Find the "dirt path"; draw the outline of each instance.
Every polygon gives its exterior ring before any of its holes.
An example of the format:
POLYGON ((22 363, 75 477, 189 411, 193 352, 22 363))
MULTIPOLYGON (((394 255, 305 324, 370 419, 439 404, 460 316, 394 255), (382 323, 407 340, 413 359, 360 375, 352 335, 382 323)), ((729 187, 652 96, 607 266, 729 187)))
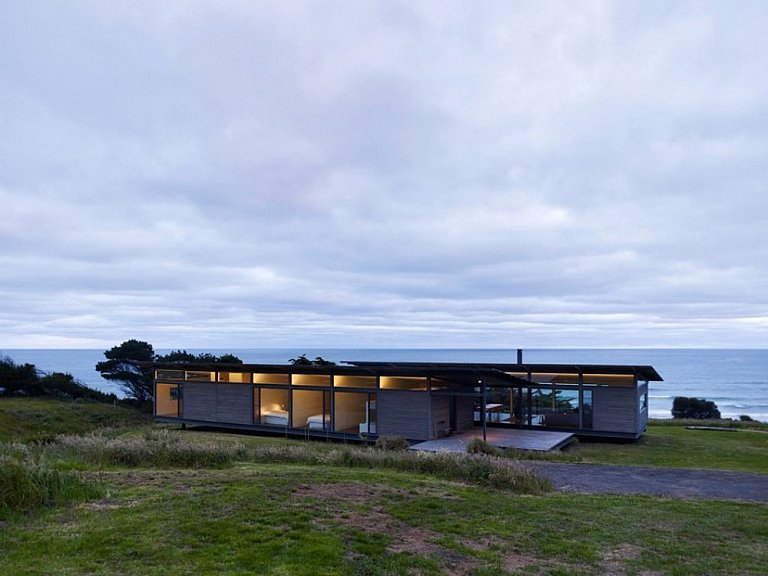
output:
POLYGON ((598 494, 638 494, 661 495, 682 498, 703 498, 768 502, 768 475, 726 471, 591 464, 567 464, 543 462, 537 462, 534 466, 541 474, 551 480, 558 491, 598 494))

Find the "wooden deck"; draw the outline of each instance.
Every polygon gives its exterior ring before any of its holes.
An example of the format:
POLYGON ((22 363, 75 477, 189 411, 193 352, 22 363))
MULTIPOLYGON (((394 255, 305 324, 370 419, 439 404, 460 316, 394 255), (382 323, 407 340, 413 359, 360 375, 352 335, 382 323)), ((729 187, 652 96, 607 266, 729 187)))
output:
MULTIPOLYGON (((545 451, 560 449, 573 440, 574 434, 570 433, 556 432, 544 430, 531 430, 488 428, 487 433, 487 443, 500 448, 512 448, 524 450, 545 451)), ((466 452, 467 445, 475 438, 482 438, 482 429, 477 428, 472 430, 456 433, 448 437, 414 444, 410 449, 437 452, 466 452)))

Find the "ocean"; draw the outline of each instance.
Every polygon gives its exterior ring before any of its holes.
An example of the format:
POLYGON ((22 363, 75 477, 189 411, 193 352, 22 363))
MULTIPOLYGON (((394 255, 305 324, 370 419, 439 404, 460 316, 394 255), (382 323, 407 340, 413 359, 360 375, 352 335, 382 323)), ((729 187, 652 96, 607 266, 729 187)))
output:
MULTIPOLYGON (((535 363, 652 365, 665 380, 650 383, 649 404, 651 418, 671 418, 672 399, 676 396, 695 396, 714 401, 725 418, 735 418, 745 413, 757 420, 768 422, 768 350, 699 349, 524 349, 524 362, 535 363)), ((233 353, 247 363, 287 363, 289 359, 305 354, 310 358, 320 357, 337 362, 346 360, 391 361, 480 362, 516 362, 516 350, 501 349, 306 349, 189 349, 190 352, 233 353)), ((33 363, 39 370, 67 372, 86 385, 107 392, 121 393, 118 386, 101 378, 94 368, 97 362, 104 359, 103 350, 79 349, 0 349, 0 356, 7 356, 19 363, 33 363)), ((157 349, 163 355, 171 350, 157 349)))

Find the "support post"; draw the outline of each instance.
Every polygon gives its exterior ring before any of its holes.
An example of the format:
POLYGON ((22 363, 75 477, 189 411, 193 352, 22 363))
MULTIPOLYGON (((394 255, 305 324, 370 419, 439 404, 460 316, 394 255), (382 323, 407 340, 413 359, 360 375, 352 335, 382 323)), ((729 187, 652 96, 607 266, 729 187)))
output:
POLYGON ((483 433, 483 441, 486 442, 487 440, 487 418, 486 420, 487 410, 486 383, 485 379, 482 379, 481 382, 482 397, 481 408, 481 418, 483 433))

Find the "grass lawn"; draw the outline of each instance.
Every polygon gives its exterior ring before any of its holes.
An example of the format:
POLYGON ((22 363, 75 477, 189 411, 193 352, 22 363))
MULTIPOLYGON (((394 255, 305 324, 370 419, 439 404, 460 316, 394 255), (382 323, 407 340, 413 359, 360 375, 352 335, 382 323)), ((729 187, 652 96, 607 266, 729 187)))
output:
POLYGON ((57 434, 80 434, 106 427, 133 427, 150 423, 150 416, 132 409, 97 403, 25 398, 0 398, 0 441, 13 441, 26 442, 52 439, 57 434))
POLYGON ((768 473, 768 431, 743 429, 733 432, 688 430, 683 426, 650 424, 647 432, 638 442, 621 444, 583 442, 564 453, 564 458, 585 462, 653 466, 731 470, 768 473))
MULTIPOLYGON (((535 496, 437 478, 428 474, 344 465, 327 457, 340 445, 216 432, 182 431, 163 426, 168 432, 154 433, 173 450, 177 442, 214 446, 244 455, 232 465, 189 467, 158 464, 154 467, 130 467, 116 463, 93 463, 83 451, 55 449, 61 442, 32 446, 27 463, 44 456, 52 467, 70 474, 75 470, 98 489, 77 501, 24 514, 12 514, 0 523, 0 575, 206 575, 390 575, 394 574, 451 575, 689 575, 764 574, 768 559, 768 504, 763 504, 637 496, 597 496, 551 493, 535 496), (308 446, 323 457, 314 465, 252 459, 258 449, 279 449, 308 446)), ((561 458, 572 461, 766 471, 768 433, 743 430, 732 433, 688 431, 681 426, 653 425, 639 444, 581 443, 561 458)), ((88 432, 104 426, 134 426, 119 437, 136 443, 149 438, 146 416, 108 406, 32 400, 0 400, 0 440, 28 441, 70 432, 88 432)))
POLYGON ((148 575, 223 574, 321 575, 326 574, 576 574, 763 574, 768 561, 768 505, 637 497, 552 495, 522 496, 405 473, 318 466, 241 464, 226 470, 114 470, 91 473, 107 487, 108 497, 14 521, 0 529, 0 573, 9 575, 142 574, 148 575))

